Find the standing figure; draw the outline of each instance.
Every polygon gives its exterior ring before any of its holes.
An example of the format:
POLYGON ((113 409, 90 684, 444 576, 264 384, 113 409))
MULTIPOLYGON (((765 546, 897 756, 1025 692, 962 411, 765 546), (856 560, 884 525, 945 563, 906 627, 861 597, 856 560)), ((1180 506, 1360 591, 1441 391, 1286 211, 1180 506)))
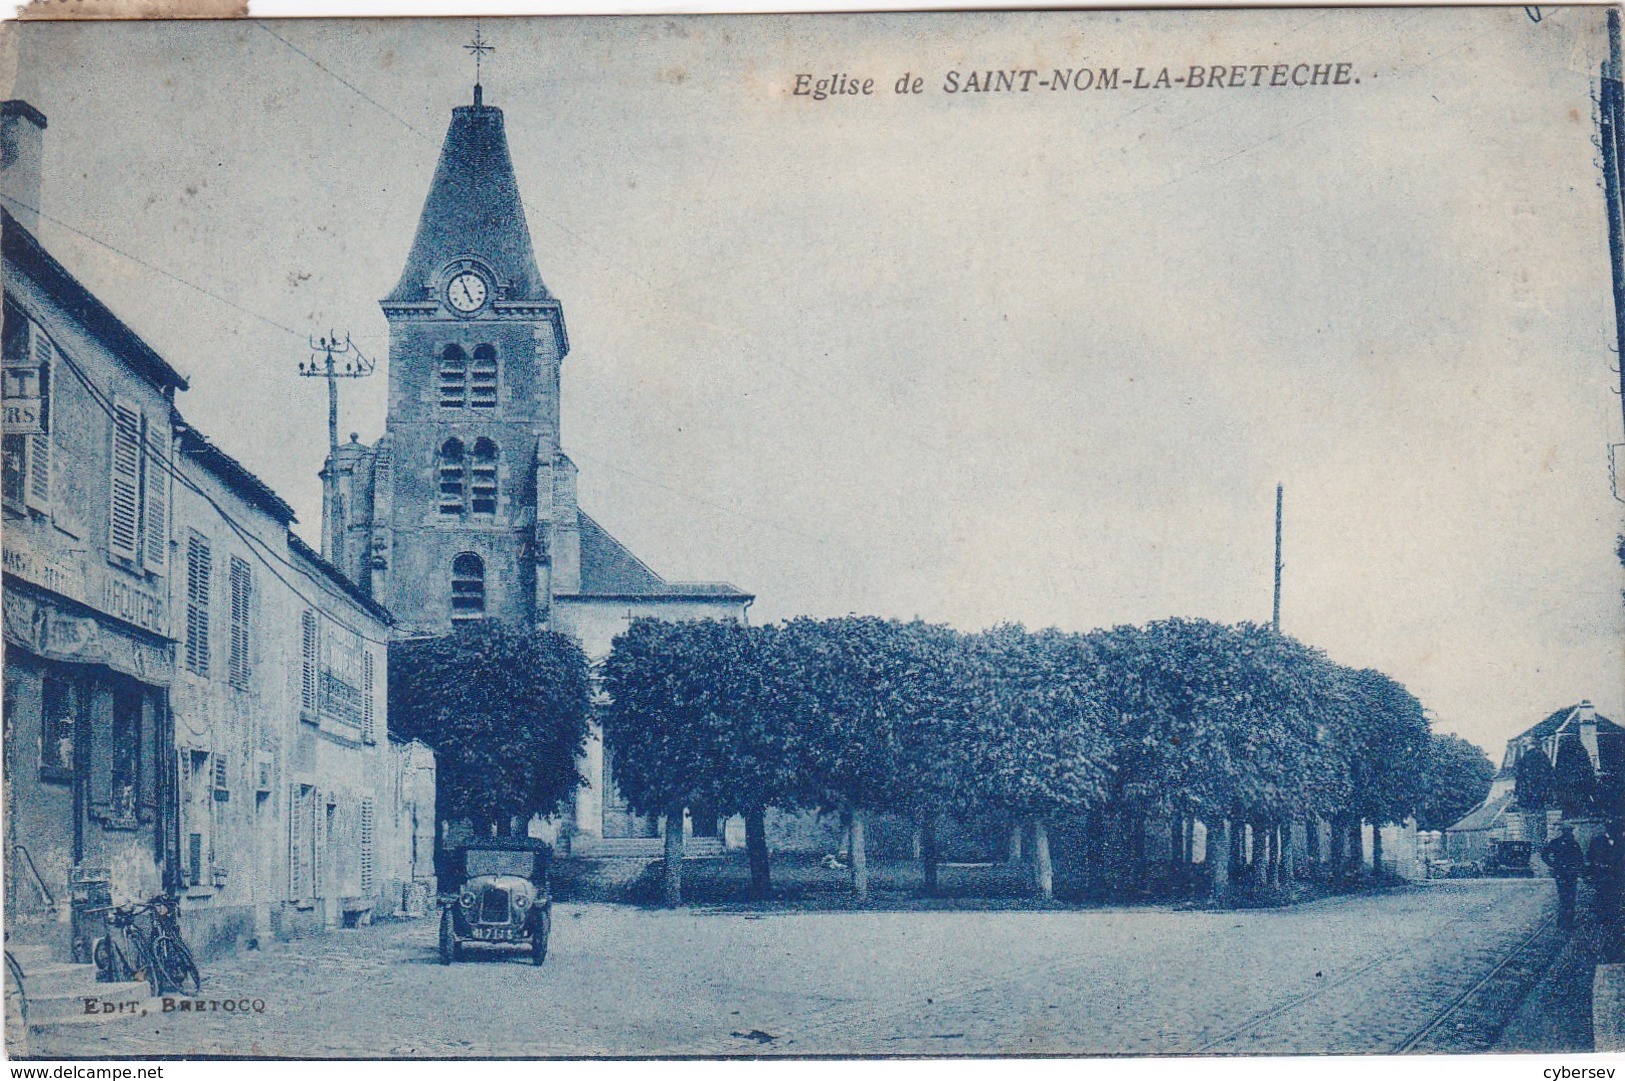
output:
POLYGON ((1558 899, 1558 925, 1564 928, 1573 927, 1578 878, 1586 867, 1585 854, 1574 837, 1572 825, 1565 823, 1558 827, 1558 836, 1546 844, 1540 853, 1557 885, 1558 899))
POLYGON ((1622 836, 1621 823, 1613 822, 1608 831, 1598 835, 1587 848, 1587 876, 1593 887, 1595 913, 1606 943, 1618 943, 1625 912, 1621 907, 1625 902, 1625 836, 1622 836))

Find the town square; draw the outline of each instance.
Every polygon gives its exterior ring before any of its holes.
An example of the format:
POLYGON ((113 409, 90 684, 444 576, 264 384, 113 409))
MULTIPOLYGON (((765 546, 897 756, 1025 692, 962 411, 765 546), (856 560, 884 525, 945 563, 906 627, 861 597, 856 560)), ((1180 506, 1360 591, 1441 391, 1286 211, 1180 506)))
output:
POLYGON ((0 104, 0 254, 4 263, 5 1049, 12 1058, 509 1058, 1412 1055, 1625 1051, 1625 524, 1625 221, 1617 145, 1625 111, 1617 11, 1509 8, 87 23, 5 23, 14 88, 0 104))

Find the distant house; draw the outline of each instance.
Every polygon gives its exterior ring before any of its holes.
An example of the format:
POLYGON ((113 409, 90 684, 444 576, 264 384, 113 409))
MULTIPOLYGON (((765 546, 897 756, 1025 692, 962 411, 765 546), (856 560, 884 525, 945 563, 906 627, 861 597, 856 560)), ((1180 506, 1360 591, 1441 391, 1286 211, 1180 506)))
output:
MULTIPOLYGON (((1620 779, 1625 775, 1625 728, 1598 714, 1589 700, 1559 709, 1529 729, 1507 741, 1504 757, 1485 801, 1443 832, 1446 859, 1482 862, 1492 854, 1497 841, 1530 841, 1538 848, 1548 837, 1552 827, 1563 815, 1549 799, 1538 806, 1529 806, 1518 799, 1517 780, 1524 759, 1531 754, 1541 754, 1554 772, 1565 743, 1575 742, 1588 758, 1602 790, 1618 792, 1620 779)), ((1597 826, 1588 823, 1581 828, 1583 834, 1597 826)))
POLYGON ((1444 831, 1444 858, 1454 861, 1483 863, 1492 853, 1494 841, 1521 839, 1521 832, 1515 831, 1507 817, 1514 802, 1513 792, 1509 789, 1498 795, 1493 794, 1483 803, 1444 831))

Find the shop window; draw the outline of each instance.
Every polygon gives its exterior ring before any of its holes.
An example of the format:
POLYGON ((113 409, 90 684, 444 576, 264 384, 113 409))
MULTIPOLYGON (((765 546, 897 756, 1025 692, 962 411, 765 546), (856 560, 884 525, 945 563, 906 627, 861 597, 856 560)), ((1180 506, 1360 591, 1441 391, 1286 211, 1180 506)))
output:
POLYGON ((485 611, 485 570, 483 561, 474 553, 465 552, 456 557, 453 564, 451 586, 451 615, 453 620, 471 620, 483 618, 485 611))
POLYGON ((110 763, 111 819, 123 822, 134 822, 140 786, 140 769, 143 696, 134 685, 118 689, 113 696, 113 711, 110 738, 110 763))
POLYGON ((75 767, 75 754, 79 724, 77 715, 79 706, 77 689, 70 681, 48 676, 43 679, 42 698, 42 723, 40 773, 43 780, 67 782, 72 780, 75 767))

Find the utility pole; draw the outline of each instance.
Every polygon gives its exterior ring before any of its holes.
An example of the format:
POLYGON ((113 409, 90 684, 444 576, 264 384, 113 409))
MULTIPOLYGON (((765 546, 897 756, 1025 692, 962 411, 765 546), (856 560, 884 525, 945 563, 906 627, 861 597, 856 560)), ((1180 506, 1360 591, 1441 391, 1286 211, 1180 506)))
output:
POLYGON ((1621 121, 1625 119, 1625 91, 1622 87, 1620 14, 1618 8, 1610 7, 1607 12, 1609 55, 1602 66, 1599 108, 1599 147, 1602 157, 1603 184, 1608 216, 1608 231, 1616 321, 1616 363, 1619 368, 1622 416, 1625 420, 1625 209, 1622 205, 1620 166, 1621 121))
POLYGON ((1274 589, 1272 616, 1272 627, 1278 634, 1280 630, 1282 562, 1283 485, 1278 483, 1276 491, 1275 522, 1274 589))
POLYGON ((338 380, 342 378, 361 378, 374 374, 375 362, 364 356, 347 335, 341 343, 337 338, 336 332, 330 331, 329 337, 310 338, 311 361, 299 363, 299 374, 303 377, 324 378, 328 385, 329 413, 329 455, 336 454, 338 447, 338 380), (339 361, 343 357, 343 371, 339 370, 339 361), (318 354, 323 354, 326 359, 318 359, 318 354))
POLYGON ((331 329, 328 336, 310 339, 311 359, 298 365, 300 377, 326 379, 328 391, 329 454, 320 475, 323 487, 322 556, 336 566, 343 566, 345 525, 341 520, 337 460, 339 446, 338 425, 338 380, 369 377, 375 371, 375 362, 368 358, 353 344, 348 334, 341 342, 331 329))

